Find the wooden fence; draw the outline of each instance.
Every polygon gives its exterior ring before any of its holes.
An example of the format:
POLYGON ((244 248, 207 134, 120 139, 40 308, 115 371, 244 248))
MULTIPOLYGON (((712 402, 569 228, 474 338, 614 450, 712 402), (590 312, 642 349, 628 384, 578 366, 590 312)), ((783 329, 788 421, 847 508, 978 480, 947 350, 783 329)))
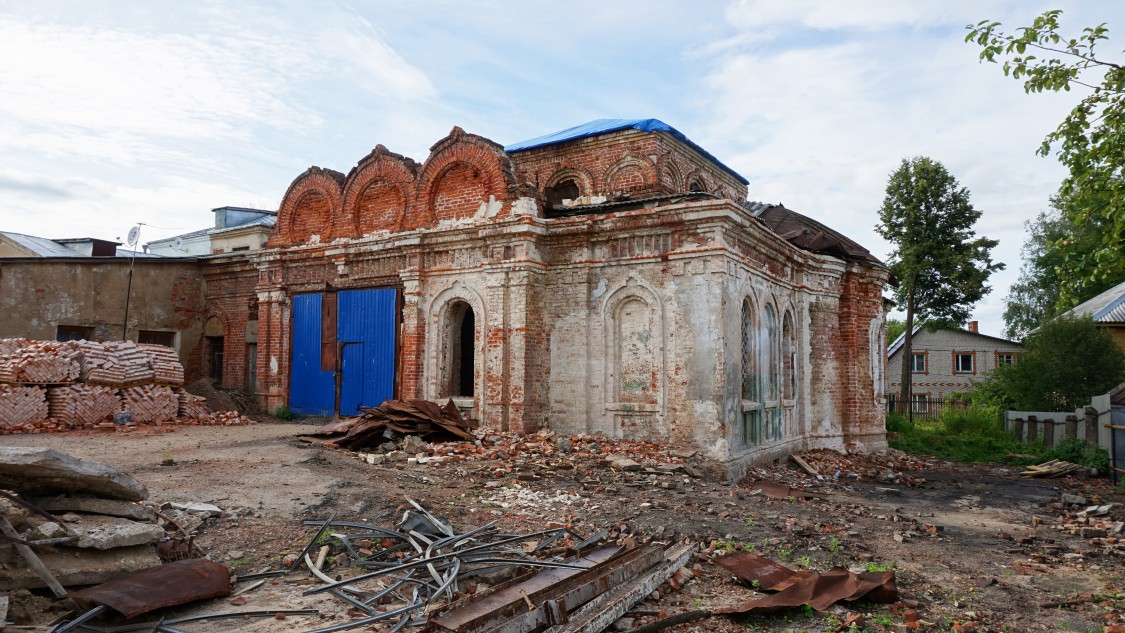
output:
POLYGON ((917 419, 936 419, 945 411, 963 412, 969 408, 969 401, 956 398, 935 397, 920 395, 915 396, 911 406, 907 406, 894 394, 887 394, 887 414, 899 414, 917 419))

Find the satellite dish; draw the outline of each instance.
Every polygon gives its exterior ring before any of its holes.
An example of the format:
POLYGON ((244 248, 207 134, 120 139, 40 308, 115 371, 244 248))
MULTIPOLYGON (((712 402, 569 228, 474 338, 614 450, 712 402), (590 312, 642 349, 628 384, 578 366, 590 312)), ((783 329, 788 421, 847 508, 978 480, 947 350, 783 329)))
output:
POLYGON ((173 242, 171 246, 172 250, 182 250, 183 241, 181 237, 176 237, 173 242))
POLYGON ((140 226, 138 225, 131 228, 127 236, 127 242, 128 246, 135 246, 138 242, 140 231, 140 226))

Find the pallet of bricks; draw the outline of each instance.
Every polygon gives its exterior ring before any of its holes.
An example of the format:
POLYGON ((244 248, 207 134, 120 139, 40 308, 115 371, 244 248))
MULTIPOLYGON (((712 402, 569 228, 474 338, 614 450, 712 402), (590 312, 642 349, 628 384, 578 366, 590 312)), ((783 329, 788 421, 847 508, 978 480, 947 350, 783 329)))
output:
POLYGON ((64 342, 0 339, 0 433, 24 433, 86 428, 129 430, 131 425, 114 423, 119 413, 128 412, 131 424, 161 424, 179 422, 228 425, 249 423, 247 419, 229 412, 210 413, 200 400, 183 389, 183 368, 174 349, 158 345, 138 345, 130 341, 103 343, 84 341, 64 342))

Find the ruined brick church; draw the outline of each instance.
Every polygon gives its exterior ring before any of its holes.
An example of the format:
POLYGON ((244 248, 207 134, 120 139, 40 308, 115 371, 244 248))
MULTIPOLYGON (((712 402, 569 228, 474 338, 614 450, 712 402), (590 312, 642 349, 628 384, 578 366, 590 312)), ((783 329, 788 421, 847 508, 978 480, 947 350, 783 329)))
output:
MULTIPOLYGON (((531 432, 542 428, 669 441, 722 461, 736 478, 749 464, 815 447, 879 448, 885 446, 884 410, 880 403, 885 346, 882 290, 889 271, 858 244, 812 219, 778 205, 747 203, 747 180, 673 128, 657 120, 601 120, 507 147, 457 128, 434 145, 423 164, 378 146, 346 174, 314 166, 297 177, 286 192, 266 249, 204 264, 208 340, 222 340, 225 368, 249 365, 264 406, 311 414, 350 414, 388 398, 453 399, 492 429, 531 432)), ((245 377, 232 370, 223 383, 242 388, 245 377)))

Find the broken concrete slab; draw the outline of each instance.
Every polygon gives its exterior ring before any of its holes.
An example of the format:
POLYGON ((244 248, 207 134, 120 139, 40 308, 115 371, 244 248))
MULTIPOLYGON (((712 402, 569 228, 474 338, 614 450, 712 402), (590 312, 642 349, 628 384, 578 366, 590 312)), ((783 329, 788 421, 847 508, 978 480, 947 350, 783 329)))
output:
POLYGON ((102 550, 154 543, 164 537, 164 529, 154 524, 137 522, 122 518, 93 515, 78 516, 76 521, 68 521, 66 527, 69 532, 79 537, 77 548, 92 548, 102 550))
POLYGON ((212 504, 199 502, 185 503, 172 502, 170 507, 183 511, 195 513, 201 513, 216 517, 222 514, 222 509, 217 506, 212 504))
POLYGON ((151 522, 156 520, 155 512, 150 508, 146 506, 126 501, 89 496, 58 495, 53 497, 34 498, 29 501, 47 512, 77 512, 106 515, 151 522))
POLYGON ((618 471, 629 472, 638 471, 642 468, 641 464, 630 458, 619 455, 610 455, 607 459, 608 466, 618 471))
MULTIPOLYGON (((139 545, 133 547, 105 550, 56 547, 57 552, 40 552, 39 557, 63 586, 89 585, 102 583, 126 573, 161 565, 152 545, 139 545)), ((25 561, 18 557, 11 546, 0 546, 0 591, 41 588, 46 586, 25 561)))
POLYGON ((37 447, 6 447, 0 447, 0 487, 22 493, 49 493, 58 492, 87 493, 130 501, 139 501, 148 497, 148 491, 141 483, 122 472, 105 464, 79 459, 53 449, 37 447))

